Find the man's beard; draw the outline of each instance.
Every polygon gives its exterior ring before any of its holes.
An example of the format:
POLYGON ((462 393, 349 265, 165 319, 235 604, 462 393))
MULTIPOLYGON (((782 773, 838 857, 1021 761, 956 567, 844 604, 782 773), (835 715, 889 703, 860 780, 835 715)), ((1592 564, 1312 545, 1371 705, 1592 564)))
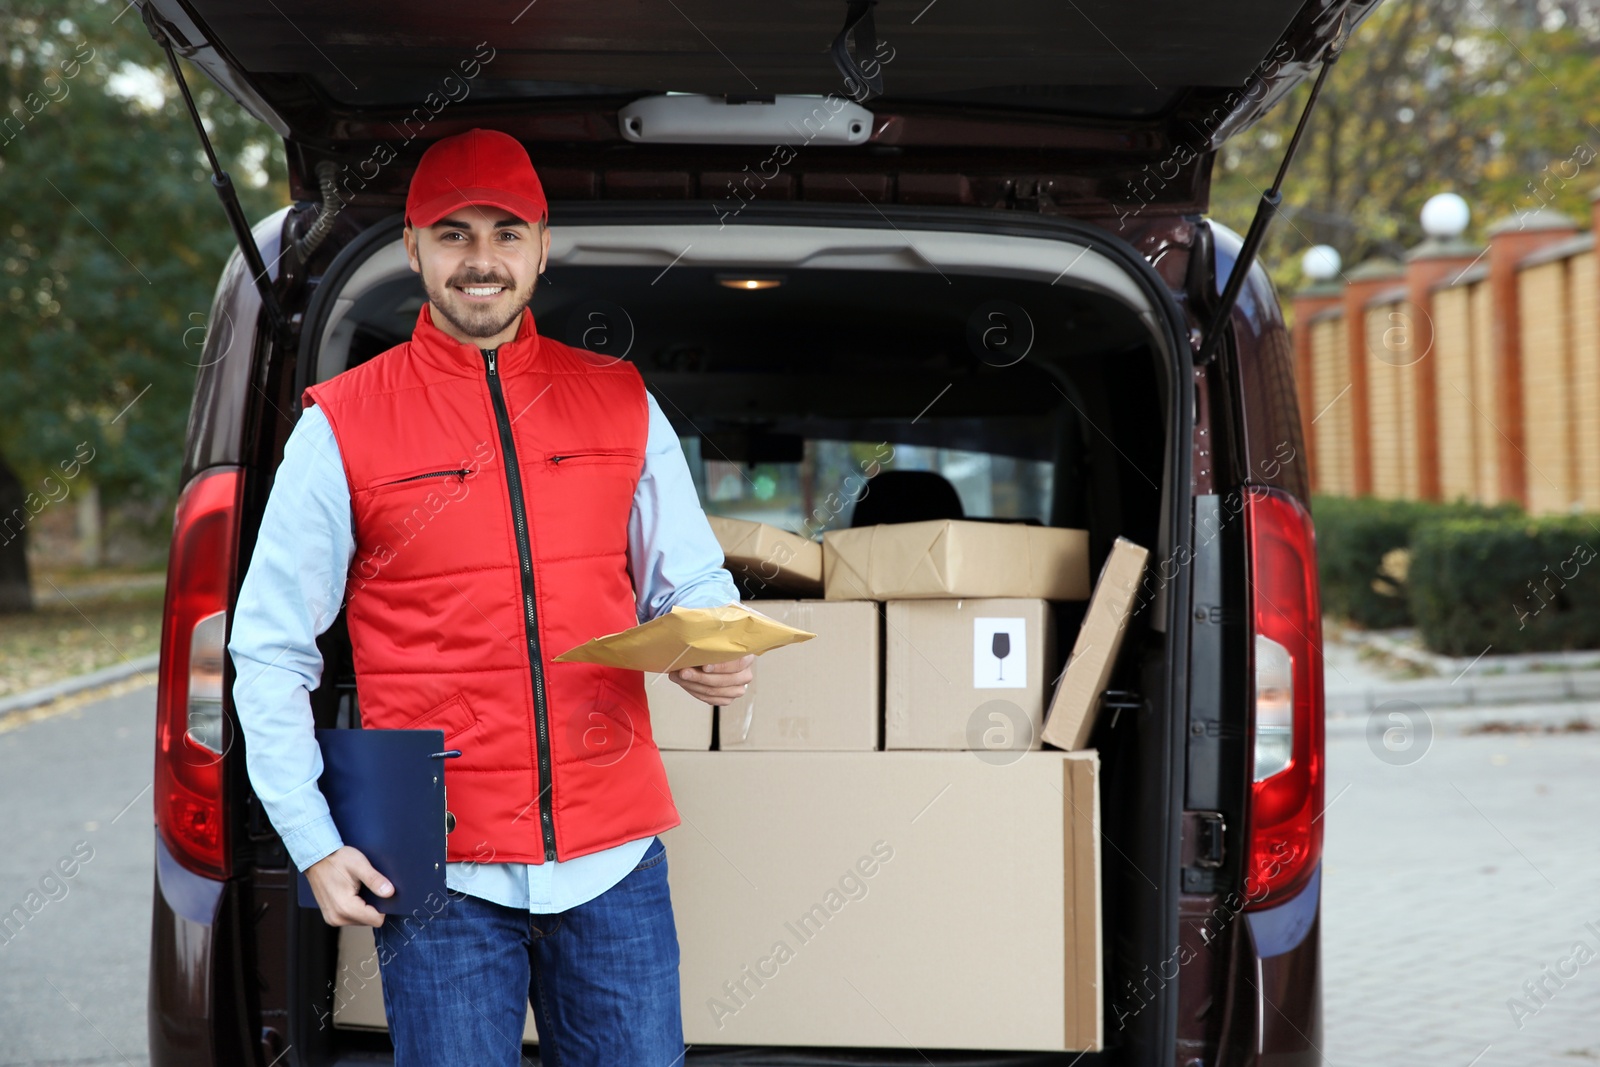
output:
POLYGON ((516 292, 509 278, 465 272, 452 277, 444 288, 436 288, 423 276, 424 288, 434 309, 461 333, 474 338, 489 338, 501 333, 520 317, 531 299, 537 284, 537 274, 532 277, 525 292, 516 292), (462 299, 454 286, 478 286, 500 285, 512 294, 508 302, 503 296, 492 305, 473 304, 462 299))

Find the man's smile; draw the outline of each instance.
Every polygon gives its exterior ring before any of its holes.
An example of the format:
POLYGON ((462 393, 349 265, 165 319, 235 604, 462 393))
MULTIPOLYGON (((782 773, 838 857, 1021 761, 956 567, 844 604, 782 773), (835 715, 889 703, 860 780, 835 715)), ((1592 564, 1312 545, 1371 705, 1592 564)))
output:
POLYGON ((507 291, 508 287, 501 285, 468 285, 453 287, 469 301, 480 303, 491 302, 507 291))

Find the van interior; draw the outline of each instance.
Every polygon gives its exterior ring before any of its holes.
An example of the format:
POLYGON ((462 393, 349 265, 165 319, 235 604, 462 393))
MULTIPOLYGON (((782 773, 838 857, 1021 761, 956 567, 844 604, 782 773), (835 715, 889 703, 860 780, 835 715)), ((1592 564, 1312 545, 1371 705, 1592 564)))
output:
MULTIPOLYGON (((715 231, 645 239, 634 226, 554 226, 551 263, 532 300, 540 333, 634 363, 677 431, 707 512, 758 520, 820 537, 821 530, 938 515, 1016 521, 1088 529, 1092 577, 1120 535, 1162 556, 1168 507, 1188 494, 1171 483, 1172 373, 1158 307, 1139 306, 1111 258, 1057 244, 1046 264, 1021 246, 984 261, 935 236, 873 228, 790 252, 784 230, 760 242, 745 228, 739 255, 721 257, 715 231), (882 462, 864 487, 850 480, 874 454, 882 462), (667 262, 686 243, 695 251, 667 262)), ((1112 685, 1124 698, 1102 712, 1091 743, 1100 751, 1104 997, 1108 1016, 1113 993, 1161 953, 1164 878, 1173 830, 1164 799, 1171 794, 1170 711, 1165 707, 1169 663, 1163 597, 1143 608, 1132 622, 1112 685)), ((297 385, 326 379, 408 339, 425 294, 404 260, 397 224, 364 233, 325 275, 308 314, 297 385)), ((898 1049, 846 1050, 817 1048, 760 1051, 696 1047, 688 1062, 816 1064, 838 1062, 1005 1064, 1079 1062, 1070 1055, 898 1049)), ((343 617, 322 637, 326 684, 312 696, 318 726, 351 726, 360 720, 343 617)), ((291 938, 306 1005, 328 997, 338 964, 338 933, 304 911, 291 938)), ((385 1049, 383 1034, 318 1026, 313 1014, 299 1032, 335 1055, 385 1049)), ((1119 1063, 1148 1021, 1123 1031, 1107 1025, 1107 1051, 1081 1063, 1119 1063)), ((1059 664, 1070 652, 1084 605, 1058 604, 1059 664)))

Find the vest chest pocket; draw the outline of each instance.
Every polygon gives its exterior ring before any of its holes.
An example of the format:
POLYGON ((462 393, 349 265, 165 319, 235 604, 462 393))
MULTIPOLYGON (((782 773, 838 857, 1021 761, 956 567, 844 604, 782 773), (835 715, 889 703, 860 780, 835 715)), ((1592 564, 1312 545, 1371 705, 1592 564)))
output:
MULTIPOLYGON (((615 556, 615 574, 621 574, 626 551, 630 510, 642 472, 643 450, 619 445, 556 444, 529 457, 531 495, 532 520, 539 528, 539 552, 547 560, 573 560, 583 557, 615 556)), ((594 558, 592 566, 612 567, 594 558)), ((592 573, 587 580, 599 580, 592 573)))
POLYGON ((548 452, 546 456, 546 463, 549 468, 556 470, 594 464, 608 464, 639 465, 642 459, 642 453, 637 450, 618 448, 579 448, 575 447, 548 452))
POLYGON ((351 499, 357 543, 356 577, 367 580, 378 578, 407 579, 438 572, 445 557, 457 566, 486 566, 484 554, 490 551, 491 540, 483 537, 486 510, 496 497, 479 483, 495 474, 450 457, 408 469, 395 469, 367 480, 366 486, 352 492, 351 499), (423 549, 411 547, 420 540, 423 549))
POLYGON ((448 495, 458 493, 459 487, 473 471, 464 467, 454 466, 447 462, 430 466, 427 470, 380 476, 369 483, 363 491, 370 495, 377 496, 399 491, 414 490, 420 493, 430 490, 436 490, 448 495))

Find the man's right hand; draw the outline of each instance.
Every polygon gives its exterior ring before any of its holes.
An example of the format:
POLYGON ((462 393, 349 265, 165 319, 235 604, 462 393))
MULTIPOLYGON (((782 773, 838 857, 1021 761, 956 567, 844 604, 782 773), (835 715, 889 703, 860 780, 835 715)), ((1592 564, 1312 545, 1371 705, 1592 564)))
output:
POLYGON ((325 922, 332 926, 363 925, 376 927, 383 924, 385 915, 361 898, 358 890, 364 885, 380 897, 389 897, 395 892, 391 882, 378 872, 358 849, 345 845, 307 868, 305 874, 320 908, 325 922))

